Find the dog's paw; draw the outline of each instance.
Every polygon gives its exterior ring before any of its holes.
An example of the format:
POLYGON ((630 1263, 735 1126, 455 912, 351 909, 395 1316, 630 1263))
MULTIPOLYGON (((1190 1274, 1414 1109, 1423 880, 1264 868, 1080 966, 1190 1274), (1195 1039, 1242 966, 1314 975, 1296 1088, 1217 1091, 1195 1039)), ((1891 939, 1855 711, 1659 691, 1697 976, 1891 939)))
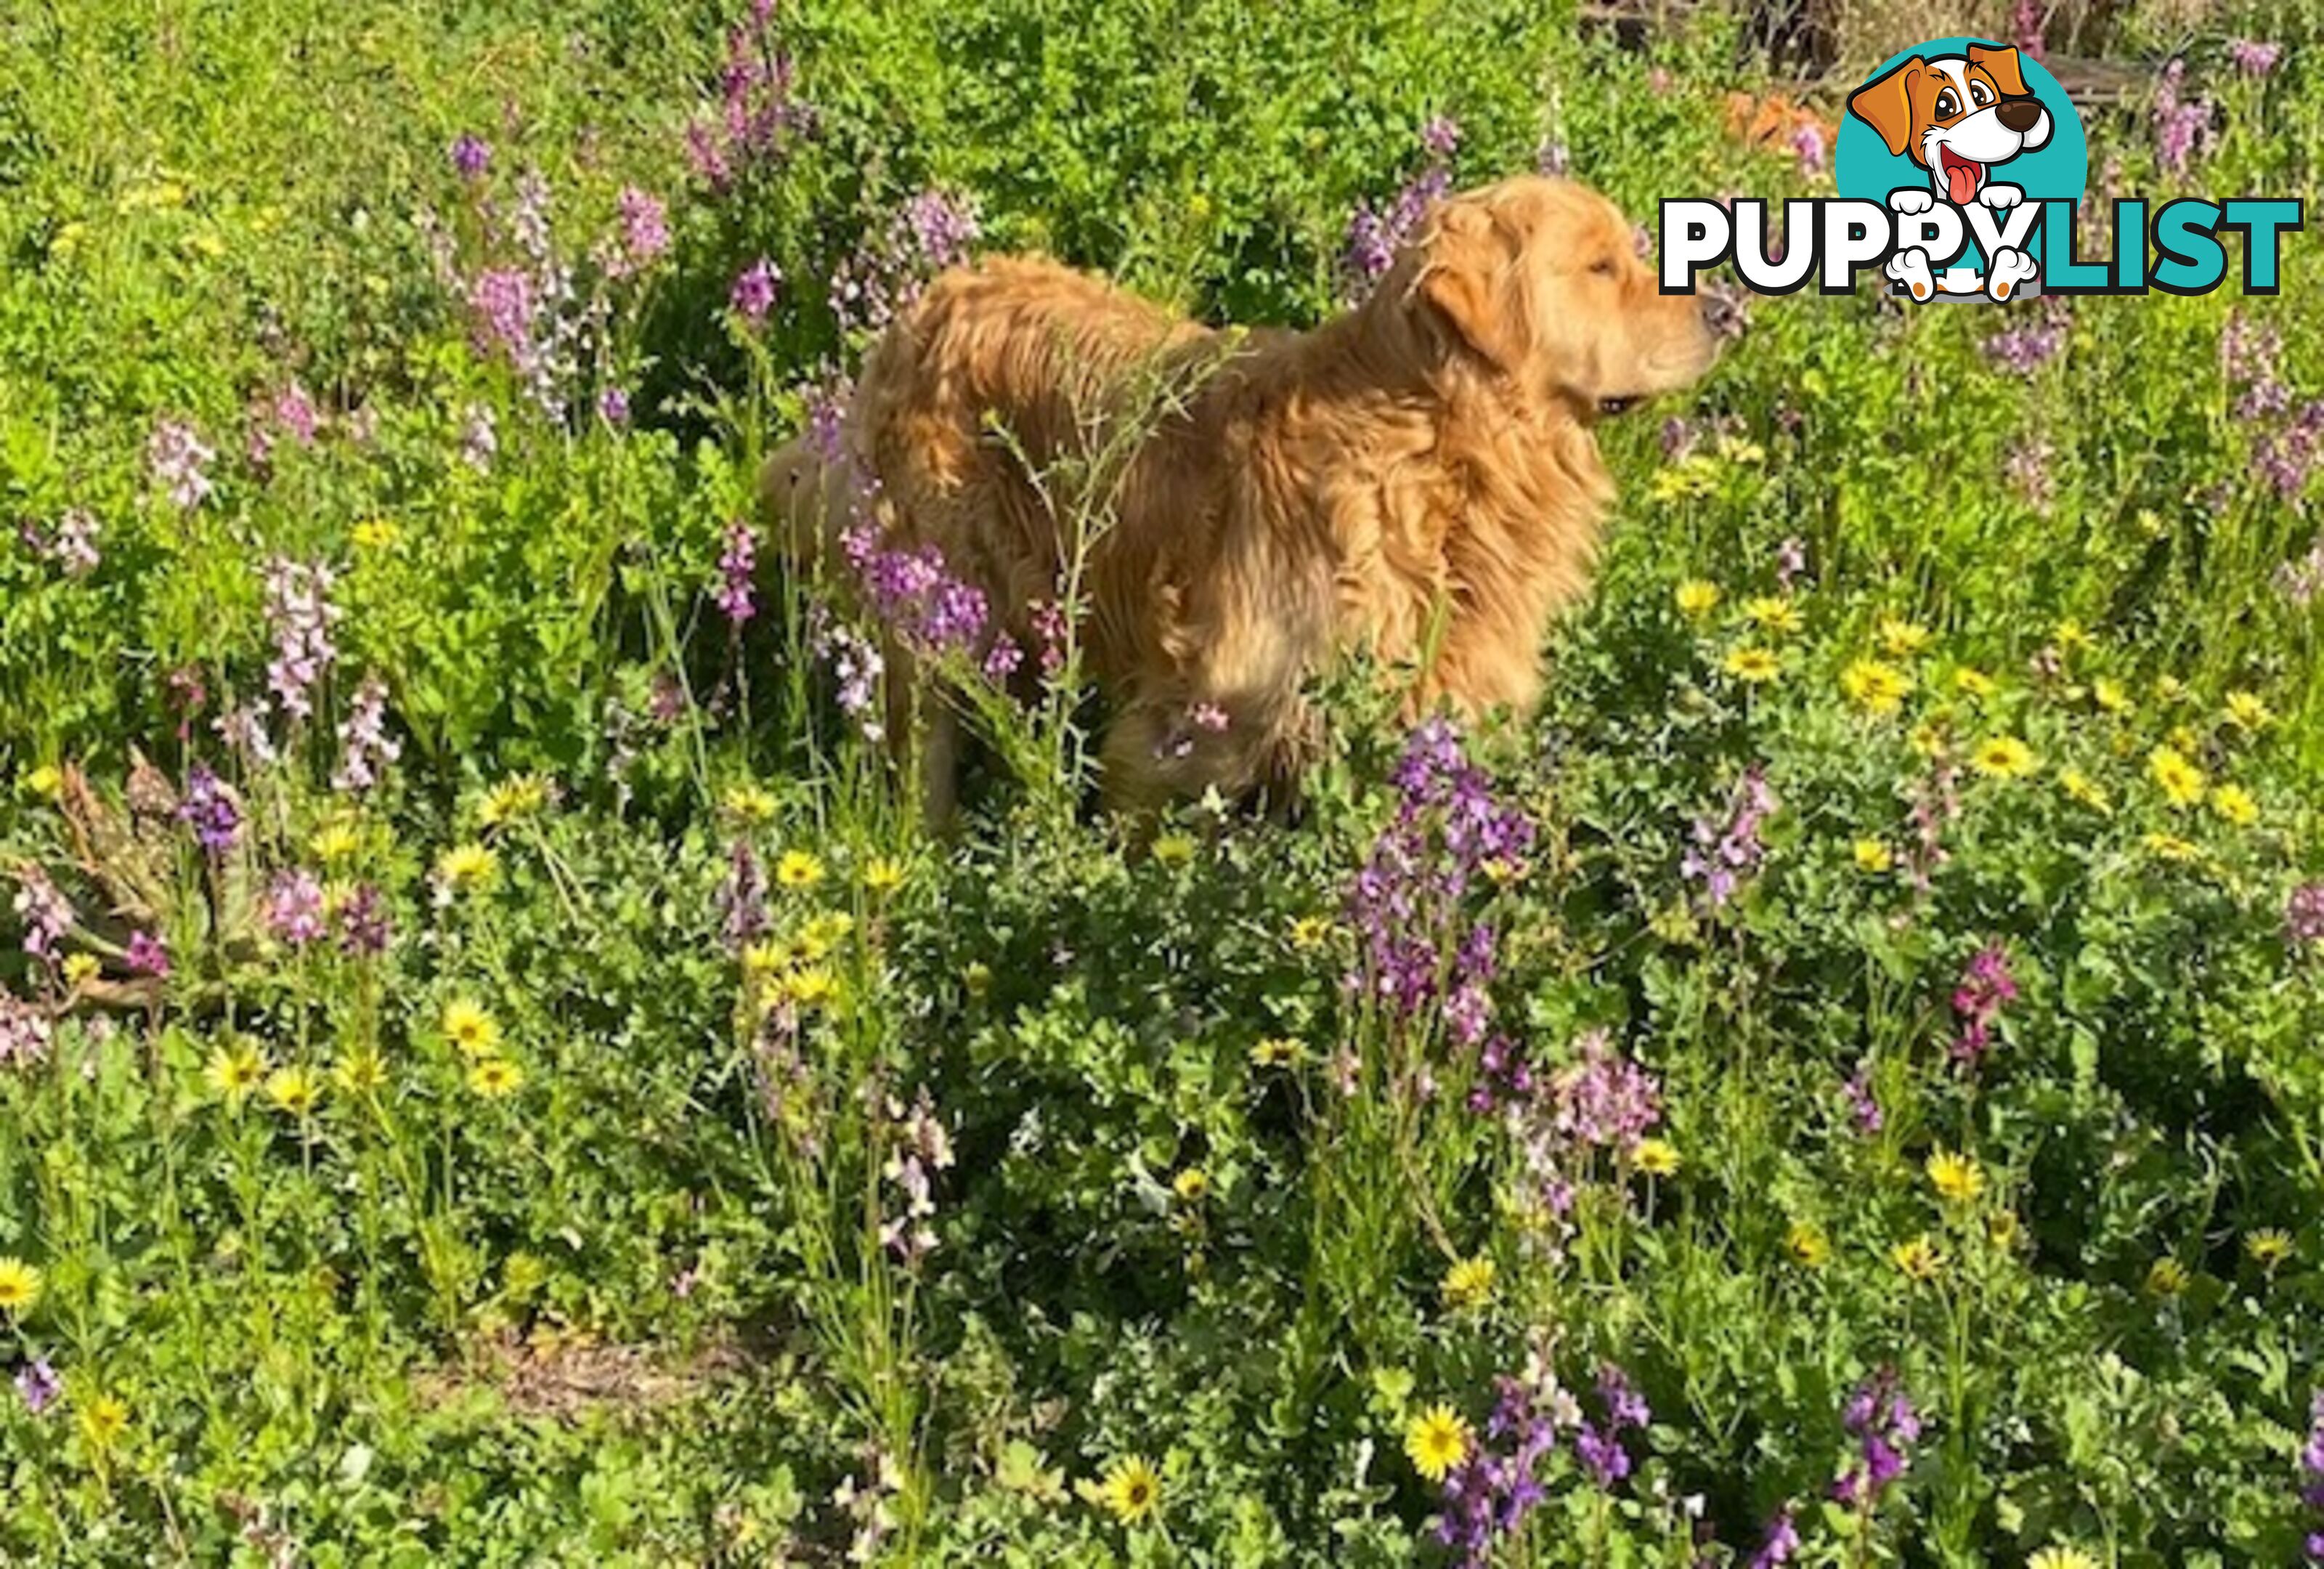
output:
POLYGON ((1931 191, 1918 188, 1903 188, 1891 191, 1887 205, 1895 212, 1909 215, 1929 212, 1934 207, 1934 197, 1931 191))
POLYGON ((1927 251, 1915 247, 1897 251, 1890 259, 1885 268, 1886 274, 1893 281, 1905 284, 1916 300, 1926 301, 1934 291, 1930 259, 1927 251))
POLYGON ((1987 291, 1992 299, 1997 301, 2007 300, 2021 283, 2033 278, 2038 271, 2038 264, 2029 254, 2015 249, 2001 249, 1994 257, 1987 278, 1987 291))
POLYGON ((1986 205, 1998 210, 2016 206, 2024 198, 2023 189, 2014 185, 1989 182, 1978 195, 1978 199, 1986 205))

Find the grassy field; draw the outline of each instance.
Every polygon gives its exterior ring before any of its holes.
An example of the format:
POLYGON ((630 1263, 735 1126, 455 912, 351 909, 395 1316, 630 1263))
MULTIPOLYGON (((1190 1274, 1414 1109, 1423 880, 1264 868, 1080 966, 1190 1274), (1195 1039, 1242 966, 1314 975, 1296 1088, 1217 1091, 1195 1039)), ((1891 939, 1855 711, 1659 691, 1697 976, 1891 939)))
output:
MULTIPOLYGON (((1305 814, 1290 826, 1196 804, 1141 841, 1095 814, 1069 625, 1043 702, 973 706, 986 752, 956 836, 927 838, 877 740, 870 628, 817 585, 788 581, 752 521, 759 456, 821 416, 887 313, 960 254, 1045 248, 1214 320, 1311 324, 1346 297, 1351 226, 1416 184, 1565 165, 1644 218, 1664 195, 1830 193, 1820 138, 1738 136, 1729 95, 1770 85, 1745 29, 1709 13, 1638 41, 1517 0, 947 0, 333 5, 321 0, 5 0, 0 24, 0 1563, 2282 1566, 2324 1554, 2324 660, 2319 660, 2324 335, 2312 235, 2292 240, 2281 296, 2111 299, 1907 312, 1874 294, 1752 300, 1748 332, 1696 397, 1605 428, 1623 496, 1594 597, 1553 630, 1551 696, 1530 725, 1403 734, 1353 680, 1305 814)), ((2089 119, 2093 193, 2319 195, 2324 12, 2134 4, 2074 27, 2150 85, 2089 119)))

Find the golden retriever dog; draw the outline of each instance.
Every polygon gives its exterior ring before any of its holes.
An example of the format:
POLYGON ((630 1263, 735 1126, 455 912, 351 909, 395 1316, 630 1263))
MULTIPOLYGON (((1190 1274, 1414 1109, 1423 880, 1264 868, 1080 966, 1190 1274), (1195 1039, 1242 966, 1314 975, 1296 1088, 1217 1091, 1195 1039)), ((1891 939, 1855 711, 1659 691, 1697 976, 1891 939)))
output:
MULTIPOLYGON (((872 349, 844 420, 845 465, 826 466, 798 442, 773 455, 761 479, 769 509, 789 519, 794 548, 813 552, 846 515, 854 483, 889 545, 938 548, 950 571, 983 590, 996 626, 1024 648, 1038 647, 1034 617, 1078 568, 1081 648, 1110 711, 1101 754, 1106 802, 1136 812, 1213 787, 1233 798, 1289 788, 1317 734, 1305 693, 1312 678, 1359 647, 1410 673, 1408 713, 1446 703, 1464 716, 1531 709, 1543 684, 1542 646, 1551 613, 1582 591, 1612 489, 1593 435, 1599 420, 1699 380, 1715 358, 1716 340, 1694 296, 1664 296, 1615 206, 1574 183, 1531 177, 1508 180, 1439 202, 1363 304, 1308 332, 1217 332, 1096 279, 1042 260, 996 260, 940 276, 872 349)), ((952 807, 953 720, 938 715, 923 764, 927 809, 940 819, 952 807)))

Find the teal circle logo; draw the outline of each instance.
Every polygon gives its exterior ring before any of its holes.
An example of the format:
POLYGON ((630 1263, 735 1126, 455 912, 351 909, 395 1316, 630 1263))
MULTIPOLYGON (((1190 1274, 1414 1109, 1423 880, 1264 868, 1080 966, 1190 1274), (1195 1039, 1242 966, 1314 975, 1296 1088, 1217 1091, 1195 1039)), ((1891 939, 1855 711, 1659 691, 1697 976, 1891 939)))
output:
MULTIPOLYGON (((2015 48, 1977 38, 1953 37, 1927 42, 1890 57, 1849 96, 1834 149, 1834 180, 1841 197, 1879 202, 1902 220, 1923 216, 1940 203, 1964 214, 1973 207, 1998 224, 2048 199, 2080 199, 2088 185, 2088 151, 2085 134, 2068 94, 2041 62, 2015 48)), ((2032 272, 2014 272, 2041 254, 2038 223, 2022 243, 2023 254, 2006 255, 1991 269, 1973 239, 1954 258, 1927 257, 1905 245, 1888 274, 1921 300, 1944 295, 2007 298, 2012 288, 1988 289, 1994 276, 2031 293, 2032 272)))

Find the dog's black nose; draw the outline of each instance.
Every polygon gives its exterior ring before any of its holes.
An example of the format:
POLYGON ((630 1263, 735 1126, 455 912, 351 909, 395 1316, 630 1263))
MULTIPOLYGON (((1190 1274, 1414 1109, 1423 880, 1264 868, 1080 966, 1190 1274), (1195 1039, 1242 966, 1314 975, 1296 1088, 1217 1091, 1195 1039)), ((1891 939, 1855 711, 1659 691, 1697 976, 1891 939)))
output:
POLYGON ((1997 116, 2006 128, 2022 134, 2031 131, 2040 120, 2043 111, 2038 100, 2029 97, 2003 99, 1997 108, 1997 116))

